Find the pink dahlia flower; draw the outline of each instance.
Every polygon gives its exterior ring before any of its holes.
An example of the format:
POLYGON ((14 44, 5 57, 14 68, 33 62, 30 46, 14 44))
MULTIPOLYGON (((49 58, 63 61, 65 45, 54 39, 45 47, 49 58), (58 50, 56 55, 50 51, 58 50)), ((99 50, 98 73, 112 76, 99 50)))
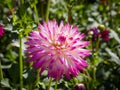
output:
POLYGON ((26 51, 27 52, 29 53, 26 55, 30 56, 30 60, 29 58, 28 62, 33 62, 33 67, 36 69, 40 69, 40 75, 46 68, 48 71, 48 77, 52 77, 56 79, 60 79, 63 75, 66 75, 68 79, 70 79, 70 75, 75 76, 77 76, 79 72, 84 70, 84 69, 87 65, 87 64, 84 57, 89 56, 91 51, 89 50, 84 49, 84 47, 88 46, 89 42, 83 40, 84 36, 84 34, 81 34, 79 31, 77 26, 73 27, 67 23, 65 26, 62 21, 58 27, 58 25, 56 21, 54 20, 55 21, 50 21, 47 23, 44 22, 42 26, 41 23, 38 27, 38 29, 41 31, 32 31, 30 34, 26 43, 24 43, 28 45, 28 47, 26 51))
POLYGON ((110 39, 109 36, 110 31, 108 30, 104 30, 100 32, 101 37, 104 41, 108 41, 110 39))
POLYGON ((0 36, 1 38, 4 34, 4 30, 2 25, 0 23, 0 36))

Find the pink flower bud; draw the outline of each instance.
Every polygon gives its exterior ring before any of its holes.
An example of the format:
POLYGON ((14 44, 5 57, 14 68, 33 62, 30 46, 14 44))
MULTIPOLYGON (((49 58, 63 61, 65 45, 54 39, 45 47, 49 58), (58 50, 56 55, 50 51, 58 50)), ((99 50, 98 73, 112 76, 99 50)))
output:
POLYGON ((0 23, 0 38, 3 37, 4 33, 4 30, 2 25, 0 23))
POLYGON ((86 90, 85 87, 85 85, 83 84, 78 84, 72 89, 75 90, 86 90))

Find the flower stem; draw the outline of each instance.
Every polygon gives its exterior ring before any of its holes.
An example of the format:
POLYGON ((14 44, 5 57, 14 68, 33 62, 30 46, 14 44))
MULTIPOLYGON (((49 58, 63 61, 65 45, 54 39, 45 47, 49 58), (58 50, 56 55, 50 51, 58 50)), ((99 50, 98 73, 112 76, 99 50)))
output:
POLYGON ((113 23, 112 11, 113 7, 112 6, 112 0, 110 0, 108 4, 109 4, 109 9, 110 15, 109 13, 110 17, 110 25, 113 30, 114 27, 114 23, 113 25, 114 21, 113 23))
POLYGON ((96 51, 95 51, 97 55, 98 53, 100 41, 100 36, 98 36, 98 39, 96 45, 96 51))
POLYGON ((38 23, 39 23, 39 19, 38 12, 36 6, 36 4, 34 4, 34 9, 36 16, 35 22, 36 21, 38 23))
POLYGON ((44 7, 43 3, 44 5, 44 0, 40 0, 40 4, 41 6, 40 10, 40 14, 43 20, 44 16, 44 7))
POLYGON ((21 4, 24 4, 24 0, 21 0, 21 4))
POLYGON ((0 81, 3 80, 3 74, 1 64, 1 59, 0 61, 0 81))
POLYGON ((47 0, 47 4, 46 13, 46 19, 45 17, 46 21, 47 22, 48 22, 49 16, 49 10, 50 4, 50 0, 47 0))
POLYGON ((52 82, 52 78, 50 77, 49 83, 48 86, 48 90, 50 90, 51 82, 52 82))
POLYGON ((68 6, 68 21, 71 25, 72 21, 72 6, 68 6))
POLYGON ((55 89, 53 90, 57 90, 58 80, 56 80, 55 89))
POLYGON ((40 69, 37 70, 36 81, 36 86, 39 87, 40 81, 40 69))
POLYGON ((20 42, 19 53, 19 58, 20 70, 20 90, 22 90, 23 84, 23 79, 22 75, 23 71, 23 67, 22 54, 22 34, 20 32, 19 37, 20 42))

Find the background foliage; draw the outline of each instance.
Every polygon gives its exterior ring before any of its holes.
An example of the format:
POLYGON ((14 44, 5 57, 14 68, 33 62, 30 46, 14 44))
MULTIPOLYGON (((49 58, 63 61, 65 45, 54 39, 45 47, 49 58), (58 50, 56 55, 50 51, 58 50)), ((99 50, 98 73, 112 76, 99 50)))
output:
MULTIPOLYGON (((87 40, 91 40, 87 35, 87 31, 91 28, 96 27, 100 24, 103 24, 106 28, 106 29, 110 30, 110 40, 106 42, 101 40, 98 52, 94 53, 88 58, 87 57, 87 61, 89 65, 85 72, 80 74, 77 78, 73 78, 72 80, 67 80, 65 77, 59 81, 58 88, 58 90, 72 90, 72 89, 76 84, 81 83, 85 84, 87 90, 120 90, 120 84, 119 86, 120 80, 120 1, 118 0, 51 0, 49 4, 49 0, 0 0, 0 22, 3 26, 5 30, 5 32, 4 37, 0 38, 0 58, 2 66, 4 80, 1 80, 1 89, 7 90, 11 89, 12 90, 19 90, 20 87, 19 82, 19 46, 20 48, 19 41, 19 34, 22 33, 22 38, 23 42, 22 45, 23 71, 23 81, 24 83, 23 90, 46 90, 46 87, 48 84, 49 79, 47 78, 47 74, 45 71, 43 74, 40 78, 39 82, 36 82, 36 78, 37 72, 31 66, 31 64, 26 62, 27 58, 25 55, 24 50, 26 46, 24 45, 24 41, 26 41, 26 37, 31 30, 37 30, 37 25, 42 22, 42 21, 47 20, 47 15, 49 15, 49 19, 51 20, 56 19, 59 23, 62 19, 64 22, 68 22, 74 25, 78 26, 80 31, 86 34, 86 38, 87 40), (48 8, 48 4, 50 5, 48 8)), ((53 89, 55 85, 55 84, 54 80, 51 86, 51 89, 53 89)), ((93 48, 95 48, 94 45, 93 48)), ((89 48, 92 46, 88 47, 89 48)))

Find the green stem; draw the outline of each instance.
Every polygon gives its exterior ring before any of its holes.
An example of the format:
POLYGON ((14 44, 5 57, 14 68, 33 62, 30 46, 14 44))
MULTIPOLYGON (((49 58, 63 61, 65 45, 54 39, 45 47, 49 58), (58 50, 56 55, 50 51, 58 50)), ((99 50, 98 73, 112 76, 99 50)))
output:
POLYGON ((40 79, 40 69, 38 69, 37 72, 37 80, 39 83, 40 79))
POLYGON ((44 17, 44 13, 43 11, 44 9, 44 5, 43 7, 44 0, 40 0, 40 4, 41 6, 40 10, 40 14, 43 20, 44 17))
POLYGON ((24 0, 21 0, 21 4, 24 4, 24 0))
POLYGON ((30 62, 29 64, 29 68, 33 68, 32 67, 33 62, 30 62))
POLYGON ((58 80, 56 80, 55 89, 53 90, 57 90, 58 80))
POLYGON ((71 25, 72 21, 72 6, 68 6, 68 21, 71 25))
POLYGON ((40 79, 40 69, 37 70, 36 81, 36 86, 39 87, 40 79))
POLYGON ((3 74, 1 64, 1 59, 0 61, 0 81, 3 80, 3 74))
POLYGON ((20 42, 19 53, 19 58, 20 70, 20 90, 22 90, 23 84, 23 79, 22 75, 23 71, 23 67, 22 54, 22 34, 20 32, 19 37, 20 42))
POLYGON ((100 41, 100 36, 98 36, 98 39, 96 45, 96 51, 95 51, 97 55, 98 53, 100 41))
POLYGON ((91 80, 93 81, 91 88, 91 90, 96 90, 97 85, 95 84, 96 82, 96 66, 94 64, 91 69, 92 69, 92 72, 93 76, 91 80))
POLYGON ((90 90, 91 86, 89 85, 90 83, 89 82, 91 81, 91 77, 89 72, 87 71, 89 70, 85 70, 85 73, 87 77, 84 77, 84 79, 86 83, 86 90, 90 90))
POLYGON ((34 10, 36 15, 36 20, 34 20, 38 23, 39 23, 39 19, 38 12, 36 7, 36 3, 34 6, 34 10))
POLYGON ((52 78, 50 77, 49 83, 48 86, 48 90, 50 90, 51 82, 52 82, 52 78))
POLYGON ((46 13, 46 19, 45 17, 46 21, 47 22, 48 22, 49 16, 49 10, 50 4, 50 0, 47 0, 47 4, 46 13))
POLYGON ((114 28, 113 24, 114 26, 113 22, 114 23, 113 21, 112 12, 112 0, 111 0, 107 3, 109 3, 109 7, 110 17, 110 25, 112 29, 114 28))

